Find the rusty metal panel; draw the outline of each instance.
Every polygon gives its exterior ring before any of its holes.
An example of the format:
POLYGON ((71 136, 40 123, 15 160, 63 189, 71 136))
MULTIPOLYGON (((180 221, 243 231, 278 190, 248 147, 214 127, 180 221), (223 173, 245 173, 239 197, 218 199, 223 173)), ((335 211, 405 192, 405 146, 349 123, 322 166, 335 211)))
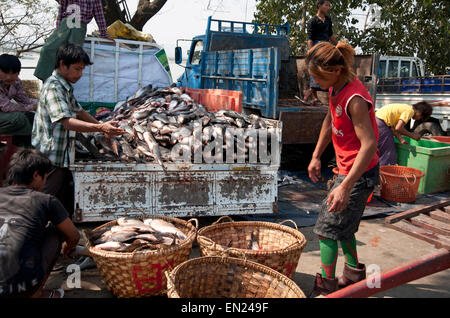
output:
POLYGON ((278 194, 277 181, 278 166, 253 165, 247 164, 241 166, 236 164, 204 165, 168 165, 168 171, 164 172, 158 167, 154 165, 122 164, 97 165, 89 164, 79 164, 72 167, 74 173, 76 210, 74 218, 76 222, 88 222, 107 221, 115 219, 126 214, 131 216, 141 214, 137 209, 142 210, 147 214, 154 214, 178 217, 189 217, 265 213, 273 213, 278 194))

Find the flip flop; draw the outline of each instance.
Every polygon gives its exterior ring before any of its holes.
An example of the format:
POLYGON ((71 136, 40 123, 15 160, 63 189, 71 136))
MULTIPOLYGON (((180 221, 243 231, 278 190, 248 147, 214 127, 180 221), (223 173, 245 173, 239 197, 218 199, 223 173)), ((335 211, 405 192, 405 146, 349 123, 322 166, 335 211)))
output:
POLYGON ((48 298, 55 298, 53 297, 57 291, 58 293, 59 291, 60 297, 56 297, 58 298, 64 298, 64 290, 62 289, 53 289, 49 291, 51 292, 50 293, 48 298))

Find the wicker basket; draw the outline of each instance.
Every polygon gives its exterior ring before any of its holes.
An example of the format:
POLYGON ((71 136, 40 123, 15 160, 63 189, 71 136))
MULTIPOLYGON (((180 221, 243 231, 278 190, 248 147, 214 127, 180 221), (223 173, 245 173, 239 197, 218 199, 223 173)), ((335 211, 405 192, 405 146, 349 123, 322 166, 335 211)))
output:
POLYGON ((418 194, 418 190, 421 179, 424 175, 422 171, 412 168, 400 166, 380 166, 381 197, 387 200, 404 203, 414 202, 418 194))
MULTIPOLYGON (((186 221, 180 219, 161 216, 157 216, 149 215, 144 218, 157 218, 170 222, 186 234, 187 238, 178 245, 157 250, 144 250, 127 253, 104 251, 94 248, 89 241, 87 246, 92 257, 105 283, 110 291, 116 296, 122 298, 138 298, 166 294, 167 284, 165 271, 171 270, 189 258, 196 235, 198 225, 198 221, 194 219, 186 221), (191 222, 195 222, 195 227, 191 222)), ((114 220, 103 225, 95 229, 96 230, 107 226, 116 224, 118 220, 114 220)))
POLYGON ((202 256, 222 256, 224 251, 231 248, 230 256, 239 258, 243 253, 247 260, 253 261, 269 267, 292 279, 294 277, 301 254, 307 242, 304 235, 298 231, 297 225, 293 221, 289 220, 284 221, 279 224, 264 222, 243 221, 235 222, 227 215, 218 219, 216 222, 209 226, 201 228, 198 232, 197 239, 202 256), (251 240, 251 233, 254 233, 259 245, 260 250, 255 250, 247 249, 251 240), (293 222, 295 229, 282 225, 287 222, 293 222), (225 218, 227 218, 232 222, 218 223, 225 218))
POLYGON ((239 258, 223 257, 202 257, 191 259, 179 265, 172 272, 166 272, 168 290, 167 294, 169 298, 306 298, 301 289, 290 279, 276 271, 266 266, 253 262, 239 258))

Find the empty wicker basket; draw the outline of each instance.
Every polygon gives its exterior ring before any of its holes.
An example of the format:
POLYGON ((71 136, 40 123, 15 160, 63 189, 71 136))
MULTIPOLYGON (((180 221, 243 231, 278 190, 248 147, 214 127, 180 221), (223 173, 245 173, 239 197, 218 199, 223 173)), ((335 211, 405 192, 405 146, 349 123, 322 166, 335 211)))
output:
POLYGON ((301 289, 290 279, 276 271, 260 264, 242 259, 227 257, 201 257, 189 260, 179 265, 171 272, 166 272, 168 291, 167 293, 169 298, 306 298, 301 289))
MULTIPOLYGON (((160 216, 145 216, 145 218, 158 218, 170 222, 186 234, 187 238, 178 245, 158 250, 143 250, 130 253, 113 252, 100 250, 93 247, 90 242, 86 243, 90 253, 105 283, 110 291, 116 296, 122 298, 136 298, 153 296, 166 294, 167 286, 165 272, 171 270, 188 259, 192 249, 193 242, 195 241, 198 224, 197 220, 193 219, 186 221, 175 218, 160 216), (195 221, 195 227, 190 221, 195 221)), ((118 222, 114 220, 103 225, 95 229, 96 230, 118 222)))
POLYGON ((224 251, 231 248, 229 255, 232 257, 241 257, 243 254, 247 260, 253 261, 269 267, 283 274, 292 279, 294 277, 301 254, 307 242, 304 235, 298 231, 297 225, 292 220, 287 220, 278 224, 268 222, 248 221, 244 221, 234 222, 229 216, 219 218, 213 225, 201 228, 198 232, 197 241, 199 245, 202 256, 222 256, 224 251), (251 240, 252 232, 261 250, 256 250, 248 249, 251 240), (295 229, 282 225, 288 221, 294 223, 295 229), (218 223, 225 218, 229 218, 230 222, 218 223))

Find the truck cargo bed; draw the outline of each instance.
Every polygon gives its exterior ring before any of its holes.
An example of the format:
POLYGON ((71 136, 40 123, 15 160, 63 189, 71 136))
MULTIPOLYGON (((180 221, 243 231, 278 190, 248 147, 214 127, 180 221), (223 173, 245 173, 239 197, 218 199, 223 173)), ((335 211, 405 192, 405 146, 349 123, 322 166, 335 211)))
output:
POLYGON ((124 164, 120 163, 100 164, 94 162, 77 163, 71 167, 74 175, 75 191, 75 222, 91 222, 112 220, 125 215, 141 215, 140 209, 147 214, 162 215, 176 217, 188 217, 268 213, 274 212, 274 206, 277 201, 277 177, 278 165, 248 164, 167 164, 167 171, 163 171, 159 165, 151 164, 124 164))

